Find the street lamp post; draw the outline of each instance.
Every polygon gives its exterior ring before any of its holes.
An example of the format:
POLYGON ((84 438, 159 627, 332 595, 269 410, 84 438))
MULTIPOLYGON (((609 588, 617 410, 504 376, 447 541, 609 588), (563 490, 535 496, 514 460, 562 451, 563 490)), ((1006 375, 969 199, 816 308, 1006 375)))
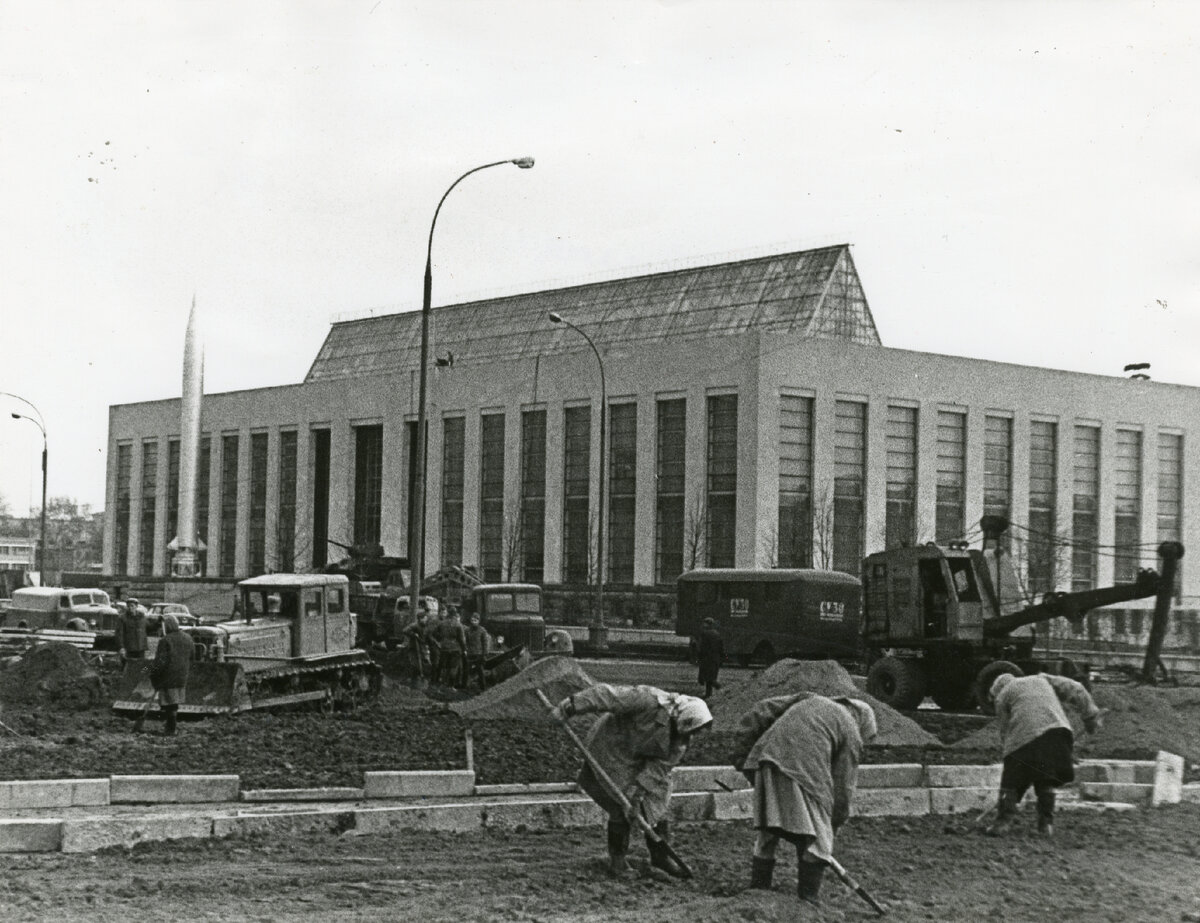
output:
POLYGON ((413 540, 410 552, 411 583, 410 594, 410 611, 415 615, 418 611, 422 585, 425 550, 426 450, 427 374, 432 285, 432 244, 435 226, 441 207, 452 190, 467 176, 485 169, 511 163, 522 169, 531 169, 534 165, 534 158, 526 156, 489 163, 471 169, 459 176, 447 189, 439 201, 430 226, 424 280, 422 313, 415 471, 413 497, 413 540))
POLYGON ((597 532, 598 553, 597 558, 598 585, 597 590, 597 615, 590 631, 592 648, 601 649, 607 648, 607 632, 604 615, 604 592, 606 551, 604 538, 606 514, 606 425, 607 393, 604 363, 598 350, 590 336, 580 328, 554 311, 548 315, 551 322, 569 327, 581 335, 592 349, 599 367, 601 384, 601 397, 599 421, 599 435, 600 447, 598 500, 599 512, 597 532))
POLYGON ((47 479, 48 463, 48 442, 45 427, 40 412, 33 404, 17 395, 4 392, 0 392, 24 402, 37 413, 37 418, 16 412, 11 413, 12 419, 25 419, 37 426, 43 437, 42 468, 42 491, 41 502, 40 535, 38 558, 38 568, 41 581, 45 585, 46 525, 47 479))

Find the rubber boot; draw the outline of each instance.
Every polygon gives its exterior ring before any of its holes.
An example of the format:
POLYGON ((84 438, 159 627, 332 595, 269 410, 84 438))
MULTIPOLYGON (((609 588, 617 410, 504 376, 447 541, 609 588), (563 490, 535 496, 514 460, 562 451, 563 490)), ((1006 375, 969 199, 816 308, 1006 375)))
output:
POLYGON ((753 855, 752 862, 750 889, 771 889, 774 869, 776 862, 775 857, 764 858, 753 855))
POLYGON ((802 857, 798 863, 797 894, 800 899, 814 906, 819 906, 819 892, 825 868, 824 862, 806 862, 802 857))
POLYGON ((666 845, 669 841, 670 832, 669 821, 663 819, 653 828, 661 839, 657 841, 646 835, 646 842, 650 857, 651 866, 662 870, 672 877, 685 878, 687 874, 681 866, 670 856, 666 845))
POLYGON ((1056 798, 1054 789, 1049 788, 1037 791, 1037 830, 1040 836, 1053 837, 1053 822, 1056 798))
POLYGON ((626 858, 628 850, 630 835, 630 825, 623 820, 610 820, 607 827, 608 867, 609 874, 614 877, 622 877, 628 874, 630 870, 626 858))
POLYGON ((1000 792, 996 820, 985 830, 988 836, 1001 836, 1007 833, 1013 822, 1017 813, 1018 803, 1015 791, 1003 788, 1000 792))
POLYGON ((163 707, 165 719, 165 726, 163 732, 164 736, 173 736, 176 734, 178 705, 168 705, 163 707))

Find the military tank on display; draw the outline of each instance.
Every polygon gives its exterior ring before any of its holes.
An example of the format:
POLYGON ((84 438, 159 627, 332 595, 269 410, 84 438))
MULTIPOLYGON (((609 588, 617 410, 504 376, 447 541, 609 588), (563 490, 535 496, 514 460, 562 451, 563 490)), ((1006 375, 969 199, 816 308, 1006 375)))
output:
MULTIPOLYGON (((350 608, 349 579, 342 574, 274 574, 245 579, 238 584, 237 618, 214 625, 195 625, 183 629, 194 642, 195 657, 190 669, 181 715, 221 715, 253 710, 305 706, 327 711, 356 706, 377 697, 381 686, 381 669, 365 650, 355 647, 356 619, 350 608)), ((135 718, 158 713, 158 700, 150 681, 151 660, 127 661, 112 709, 117 714, 135 718)))

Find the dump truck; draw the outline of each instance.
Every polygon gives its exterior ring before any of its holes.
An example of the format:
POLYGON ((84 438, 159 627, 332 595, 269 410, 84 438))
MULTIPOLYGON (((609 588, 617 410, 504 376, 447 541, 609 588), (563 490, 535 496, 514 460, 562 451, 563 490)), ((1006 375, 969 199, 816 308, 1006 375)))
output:
POLYGON ((1169 607, 1176 568, 1184 547, 1175 541, 1160 544, 1161 572, 1143 568, 1132 583, 1073 592, 1049 592, 1030 605, 1016 591, 997 546, 1007 522, 985 524, 985 535, 993 536, 993 548, 969 549, 963 542, 942 546, 931 543, 870 554, 863 564, 863 637, 868 693, 896 708, 916 708, 928 694, 942 709, 989 708, 988 695, 993 680, 1002 673, 1048 672, 1086 681, 1089 667, 1063 658, 1046 661, 1034 657, 1035 625, 1063 616, 1076 622, 1094 608, 1157 595, 1155 619, 1161 621, 1169 607))
MULTIPOLYGON (((366 651, 355 647, 356 620, 349 607, 349 578, 339 574, 274 574, 246 579, 238 583, 239 617, 214 625, 197 625, 182 629, 192 638, 195 653, 180 714, 199 716, 237 713, 242 711, 307 706, 327 712, 364 703, 379 695, 382 671, 366 651)), ((150 661, 127 661, 112 711, 129 718, 158 714, 158 701, 149 679, 150 661)))

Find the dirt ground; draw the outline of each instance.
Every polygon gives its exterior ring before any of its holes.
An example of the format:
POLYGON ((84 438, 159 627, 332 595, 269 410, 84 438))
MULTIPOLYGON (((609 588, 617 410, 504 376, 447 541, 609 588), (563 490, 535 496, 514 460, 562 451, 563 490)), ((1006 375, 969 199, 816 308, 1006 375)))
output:
MULTIPOLYGON (((648 875, 640 843, 632 852, 638 876, 624 882, 607 879, 602 867, 603 837, 601 830, 483 832, 475 834, 322 835, 283 843, 265 839, 146 845, 81 857, 57 855, 0 856, 0 917, 7 921, 36 921, 219 920, 228 923, 295 920, 562 923, 781 921, 863 921, 876 918, 864 902, 833 879, 824 883, 820 912, 801 906, 794 894, 795 857, 781 857, 772 892, 746 891, 752 831, 747 823, 680 825, 674 844, 697 874, 690 883, 648 875)), ((1056 840, 1036 839, 1027 829, 998 840, 948 824, 945 818, 853 819, 838 839, 839 858, 864 887, 888 908, 888 921, 977 921, 1159 923, 1200 920, 1200 805, 1186 805, 1128 814, 1063 813, 1056 840)))

